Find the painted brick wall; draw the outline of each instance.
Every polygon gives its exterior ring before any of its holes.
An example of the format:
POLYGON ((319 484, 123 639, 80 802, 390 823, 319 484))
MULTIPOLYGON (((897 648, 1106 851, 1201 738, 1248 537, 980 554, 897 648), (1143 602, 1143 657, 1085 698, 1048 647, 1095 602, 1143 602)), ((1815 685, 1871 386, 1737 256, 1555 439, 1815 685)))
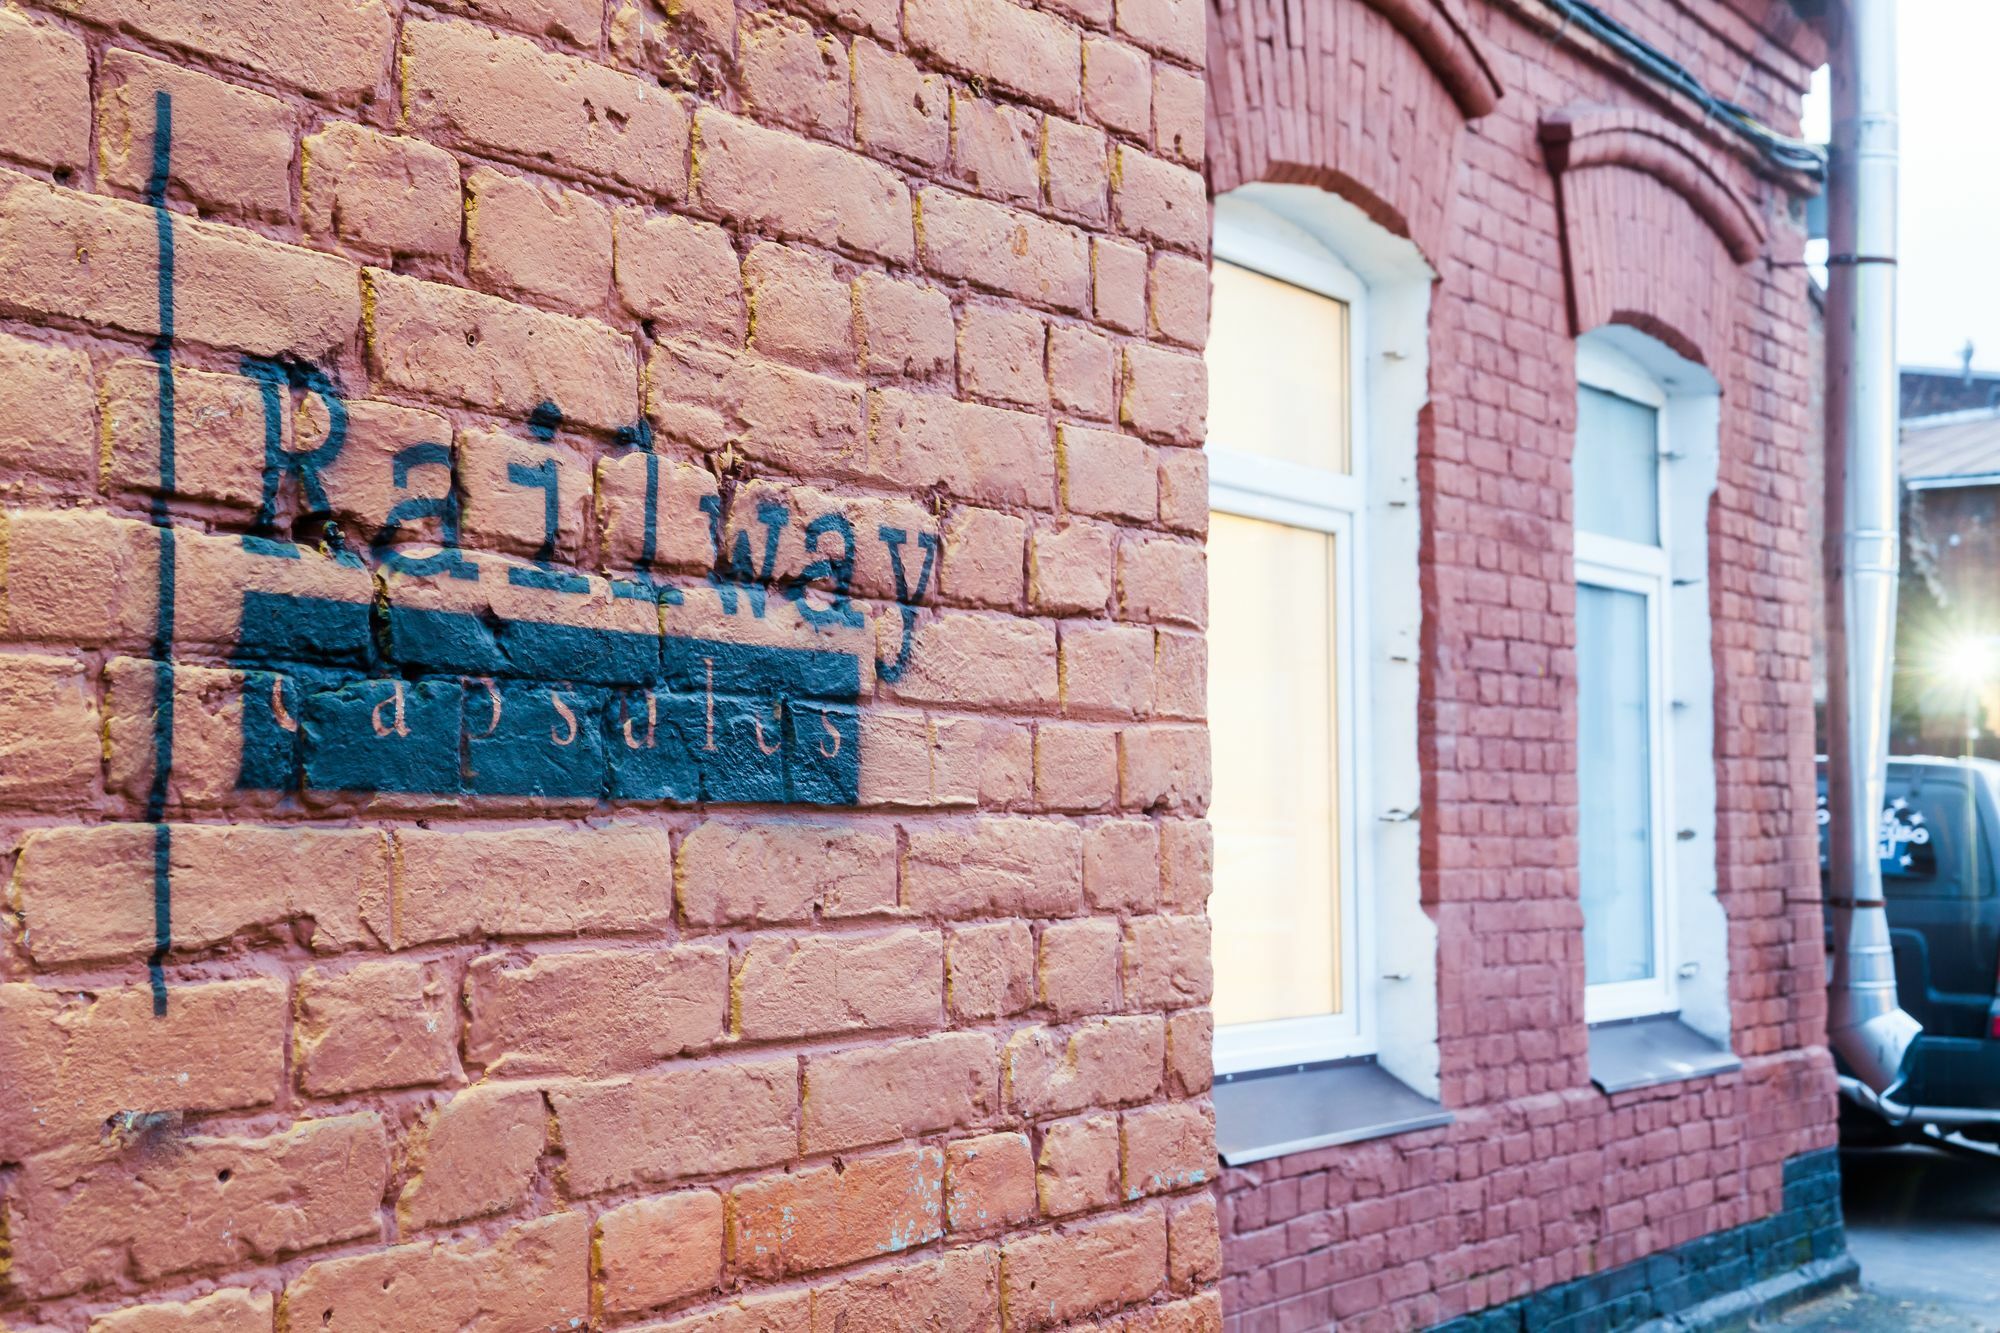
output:
MULTIPOLYGON (((1431 400, 1419 427, 1424 643, 1420 705, 1424 901, 1440 927, 1440 1075, 1451 1127, 1302 1154, 1223 1173, 1224 1307, 1236 1329, 1413 1329, 1446 1322, 1781 1213, 1787 1162, 1835 1141, 1813 818, 1808 512, 1819 427, 1808 406, 1808 305, 1798 184, 1755 169, 1732 140, 1556 22, 1535 0, 1333 0, 1301 10, 1268 0, 1210 0, 1208 177, 1213 191, 1260 179, 1320 184, 1417 242, 1440 276, 1430 309, 1431 400), (1729 919, 1731 1013, 1741 1072, 1607 1098, 1589 1083, 1577 854, 1571 498, 1576 334, 1608 322, 1634 325, 1708 366, 1723 385, 1720 482, 1709 516, 1714 636, 1719 895, 1729 919), (1635 111, 1685 148, 1557 173, 1542 138, 1553 112, 1635 111), (1743 227, 1762 234, 1748 257, 1730 252, 1743 227), (1748 203, 1748 223, 1728 212, 1729 196, 1748 203), (1346 89, 1315 101, 1291 88, 1346 89)), ((1796 126, 1802 88, 1825 48, 1784 4, 1749 0, 1635 0, 1615 13, 1713 87, 1776 126, 1796 126)))
POLYGON ((0 6, 0 704, 0 1327, 79 1333, 530 1330, 1213 1329, 1220 1323, 1209 1065, 1204 612, 1202 18, 1191 0, 805 0, 793 6, 654 0, 32 0, 0 6))

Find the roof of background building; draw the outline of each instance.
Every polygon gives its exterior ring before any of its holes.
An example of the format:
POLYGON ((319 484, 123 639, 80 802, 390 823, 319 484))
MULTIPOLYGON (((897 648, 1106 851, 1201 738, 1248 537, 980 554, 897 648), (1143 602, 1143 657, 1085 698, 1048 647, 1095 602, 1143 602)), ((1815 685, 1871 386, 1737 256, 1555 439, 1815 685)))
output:
POLYGON ((1982 408, 1905 421, 1902 430, 1899 470, 1904 483, 1913 489, 1976 485, 2000 485, 2000 408, 1982 408))

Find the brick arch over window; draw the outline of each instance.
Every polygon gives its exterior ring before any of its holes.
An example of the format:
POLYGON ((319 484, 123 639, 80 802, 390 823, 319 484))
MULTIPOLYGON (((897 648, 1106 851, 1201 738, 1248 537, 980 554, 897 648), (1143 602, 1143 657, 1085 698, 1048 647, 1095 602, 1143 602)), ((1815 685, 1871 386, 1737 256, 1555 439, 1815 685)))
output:
POLYGON ((1728 341, 1721 320, 1730 312, 1740 266, 1762 252, 1769 232, 1762 217, 1720 171, 1710 152, 1685 131, 1646 112, 1581 106, 1550 114, 1541 125, 1541 138, 1557 182, 1572 329, 1577 335, 1614 322, 1635 326, 1714 370, 1728 341))
POLYGON ((1461 123, 1494 110, 1503 87, 1457 9, 1458 0, 1332 0, 1300 6, 1281 0, 1208 0, 1207 176, 1211 196, 1260 181, 1311 184, 1341 195, 1391 231, 1414 241, 1427 256, 1437 256, 1457 152, 1439 152, 1438 144, 1456 144, 1461 123), (1380 112, 1363 118, 1345 112, 1363 104, 1380 112))

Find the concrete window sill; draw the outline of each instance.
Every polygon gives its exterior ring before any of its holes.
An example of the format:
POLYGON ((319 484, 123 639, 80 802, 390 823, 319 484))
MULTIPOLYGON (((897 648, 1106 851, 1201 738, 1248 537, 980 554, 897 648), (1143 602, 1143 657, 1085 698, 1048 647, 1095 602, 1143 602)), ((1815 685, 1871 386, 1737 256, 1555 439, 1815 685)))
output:
POLYGON ((1219 1076, 1214 1088, 1218 1147, 1223 1165, 1239 1166, 1315 1149, 1451 1124, 1453 1114, 1395 1079, 1370 1058, 1270 1071, 1219 1076))

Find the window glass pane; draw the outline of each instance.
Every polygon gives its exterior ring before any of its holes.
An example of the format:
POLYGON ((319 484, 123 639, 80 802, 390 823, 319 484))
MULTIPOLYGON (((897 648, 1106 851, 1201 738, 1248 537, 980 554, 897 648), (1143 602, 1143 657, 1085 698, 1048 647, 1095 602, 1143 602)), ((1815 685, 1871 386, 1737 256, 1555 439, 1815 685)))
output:
POLYGON ((1210 440, 1225 448, 1322 469, 1349 471, 1348 308, 1345 303, 1219 260, 1213 267, 1212 323, 1206 352, 1210 384, 1208 423, 1210 440))
POLYGON ((1214 890, 1210 910, 1215 932, 1215 1020, 1223 1025, 1341 1012, 1335 710, 1335 538, 1330 534, 1216 513, 1211 520, 1208 551, 1211 584, 1209 700, 1214 772, 1211 814, 1215 840, 1214 890))
POLYGON ((1593 387, 1581 386, 1574 463, 1576 529, 1654 546, 1659 543, 1658 451, 1658 410, 1593 387))
POLYGON ((1647 599, 1643 594, 1583 584, 1578 587, 1577 630, 1581 890, 1585 924, 1586 981, 1590 984, 1643 980, 1655 976, 1651 729, 1647 599))

